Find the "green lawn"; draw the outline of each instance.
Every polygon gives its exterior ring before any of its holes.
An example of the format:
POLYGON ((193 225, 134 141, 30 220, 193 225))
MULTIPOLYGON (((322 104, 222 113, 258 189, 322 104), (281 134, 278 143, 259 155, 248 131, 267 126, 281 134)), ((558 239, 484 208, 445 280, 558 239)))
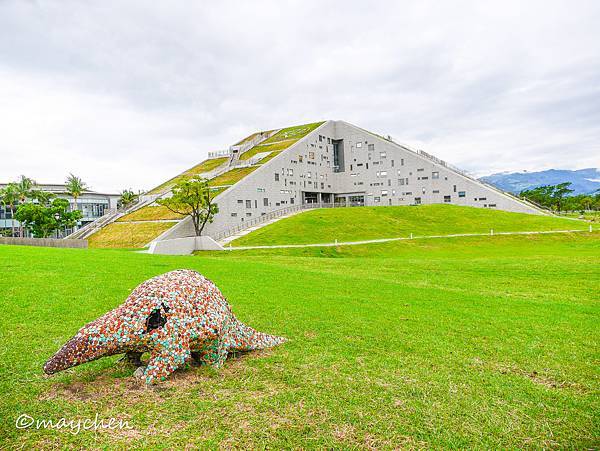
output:
POLYGON ((99 448, 369 448, 595 448, 600 436, 599 270, 600 232, 553 235, 459 238, 401 242, 342 248, 217 252, 188 257, 154 256, 119 250, 81 250, 0 246, 2 313, 0 317, 0 439, 1 447, 27 449, 44 447, 99 448), (239 319, 260 330, 288 337, 289 341, 280 347, 230 360, 220 371, 194 366, 179 372, 162 384, 148 389, 136 385, 131 369, 114 357, 102 359, 51 377, 42 376, 42 363, 84 324, 120 304, 139 282, 174 268, 194 268, 211 278, 223 290, 239 319), (131 430, 94 431, 17 430, 14 419, 25 413, 37 419, 115 418, 129 421, 131 430))
POLYGON ((582 221, 555 217, 504 212, 498 210, 438 204, 434 205, 382 207, 338 208, 310 210, 264 227, 233 241, 232 246, 323 243, 338 241, 355 241, 384 238, 405 237, 411 235, 442 235, 460 233, 487 233, 492 229, 496 232, 564 230, 588 230, 589 224, 582 221))

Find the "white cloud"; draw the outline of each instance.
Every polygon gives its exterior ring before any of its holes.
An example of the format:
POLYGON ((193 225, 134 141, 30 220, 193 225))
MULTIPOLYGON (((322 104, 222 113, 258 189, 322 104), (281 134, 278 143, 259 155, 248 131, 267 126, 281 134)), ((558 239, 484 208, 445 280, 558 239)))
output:
POLYGON ((373 131, 385 133, 479 174, 507 170, 599 166, 600 156, 600 57, 598 53, 600 6, 594 2, 545 1, 541 2, 350 2, 346 1, 238 2, 169 2, 150 6, 149 2, 28 2, 6 1, 0 3, 0 90, 0 180, 11 180, 23 172, 41 181, 62 181, 69 171, 78 174, 96 189, 148 188, 203 159, 208 151, 226 147, 254 130, 324 119, 343 119, 373 131))

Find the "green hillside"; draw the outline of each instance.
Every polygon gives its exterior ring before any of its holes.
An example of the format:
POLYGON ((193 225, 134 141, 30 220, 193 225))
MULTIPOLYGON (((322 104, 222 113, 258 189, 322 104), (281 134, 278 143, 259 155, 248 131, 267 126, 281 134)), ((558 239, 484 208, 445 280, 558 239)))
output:
POLYGON ((498 210, 438 204, 415 206, 338 208, 310 210, 261 228, 232 242, 233 246, 323 243, 337 241, 355 241, 384 238, 391 238, 413 235, 443 235, 461 233, 487 233, 492 229, 496 232, 566 230, 588 230, 588 223, 564 218, 516 213, 511 213, 498 210))
POLYGON ((324 249, 295 249, 261 250, 208 253, 190 257, 150 255, 118 250, 70 249, 0 246, 2 313, 0 317, 0 444, 7 449, 177 449, 190 444, 199 449, 366 449, 596 449, 600 432, 598 303, 600 232, 574 234, 421 240, 324 249), (42 363, 82 326, 122 303, 136 285, 153 276, 178 268, 197 269, 216 283, 228 299, 238 319, 257 329, 289 338, 282 346, 229 359, 219 371, 190 364, 156 387, 145 389, 131 376, 135 369, 113 355, 49 377, 42 375, 42 363), (115 419, 128 421, 130 429, 97 431, 43 428, 16 429, 15 421, 22 413, 41 420, 115 419))

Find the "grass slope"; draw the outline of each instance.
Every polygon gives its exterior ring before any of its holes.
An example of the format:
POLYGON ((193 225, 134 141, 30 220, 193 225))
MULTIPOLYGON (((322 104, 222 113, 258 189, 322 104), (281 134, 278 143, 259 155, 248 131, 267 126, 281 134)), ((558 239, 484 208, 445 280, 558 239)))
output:
POLYGON ((222 174, 210 180, 209 185, 212 186, 217 186, 232 185, 236 183, 245 177, 258 168, 257 166, 250 166, 252 167, 237 168, 233 169, 222 174))
POLYGON ((92 235, 88 239, 88 245, 92 248, 141 248, 165 231, 174 226, 175 224, 171 222, 161 222, 131 223, 115 222, 108 225, 92 235))
MULTIPOLYGON (((260 144, 243 153, 240 157, 241 160, 246 160, 259 153, 266 152, 277 152, 274 156, 278 153, 287 148, 311 132, 324 123, 323 121, 285 128, 281 130, 271 137, 260 144)), ((262 159, 261 163, 269 160, 262 159)))
POLYGON ((166 219, 181 219, 183 216, 173 212, 163 206, 146 206, 127 215, 123 216, 117 220, 117 222, 140 221, 146 221, 166 219))
POLYGON ((208 159, 197 165, 189 169, 175 177, 167 181, 148 192, 148 194, 157 194, 161 192, 166 188, 175 185, 179 181, 184 178, 189 177, 203 173, 209 172, 215 169, 220 166, 229 159, 226 157, 220 158, 208 159))
POLYGON ((440 448, 542 448, 546 447, 593 448, 600 434, 598 303, 600 233, 566 235, 428 240, 325 250, 289 250, 290 255, 256 252, 213 253, 200 257, 154 256, 115 250, 80 250, 0 246, 0 290, 3 294, 3 313, 0 317, 0 443, 9 448, 180 448, 186 446, 205 448, 440 448), (47 379, 40 373, 44 360, 83 325, 121 303, 139 282, 174 268, 197 269, 219 284, 239 318, 257 329, 286 336, 290 342, 272 350, 229 360, 219 372, 203 367, 187 368, 154 389, 141 389, 131 377, 133 370, 110 356, 47 379), (129 421, 132 430, 72 433, 47 429, 16 430, 13 423, 22 412, 39 419, 115 418, 129 421))
POLYGON ((310 210, 261 228, 232 242, 233 246, 322 243, 337 241, 350 241, 407 236, 411 233, 418 235, 441 235, 459 233, 486 233, 492 229, 496 232, 562 230, 587 230, 588 223, 561 218, 506 212, 497 210, 447 205, 423 205, 415 206, 342 208, 310 210))

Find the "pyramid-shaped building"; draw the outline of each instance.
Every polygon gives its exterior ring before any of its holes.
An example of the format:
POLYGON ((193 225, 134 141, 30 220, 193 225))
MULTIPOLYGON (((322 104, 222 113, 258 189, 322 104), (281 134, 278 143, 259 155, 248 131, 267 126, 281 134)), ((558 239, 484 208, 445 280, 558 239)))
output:
POLYGON ((155 204, 158 198, 170 195, 170 189, 182 177, 198 175, 209 179, 216 196, 219 212, 205 230, 206 235, 221 240, 241 230, 296 210, 315 207, 372 206, 394 206, 442 203, 535 214, 545 213, 538 207, 475 179, 426 152, 413 150, 406 146, 343 121, 327 121, 254 133, 225 151, 211 152, 208 159, 146 193, 138 204, 125 213, 118 213, 88 230, 91 239, 110 247, 110 236, 126 236, 126 241, 115 239, 113 246, 134 247, 157 241, 194 235, 190 218, 182 218, 155 204))

